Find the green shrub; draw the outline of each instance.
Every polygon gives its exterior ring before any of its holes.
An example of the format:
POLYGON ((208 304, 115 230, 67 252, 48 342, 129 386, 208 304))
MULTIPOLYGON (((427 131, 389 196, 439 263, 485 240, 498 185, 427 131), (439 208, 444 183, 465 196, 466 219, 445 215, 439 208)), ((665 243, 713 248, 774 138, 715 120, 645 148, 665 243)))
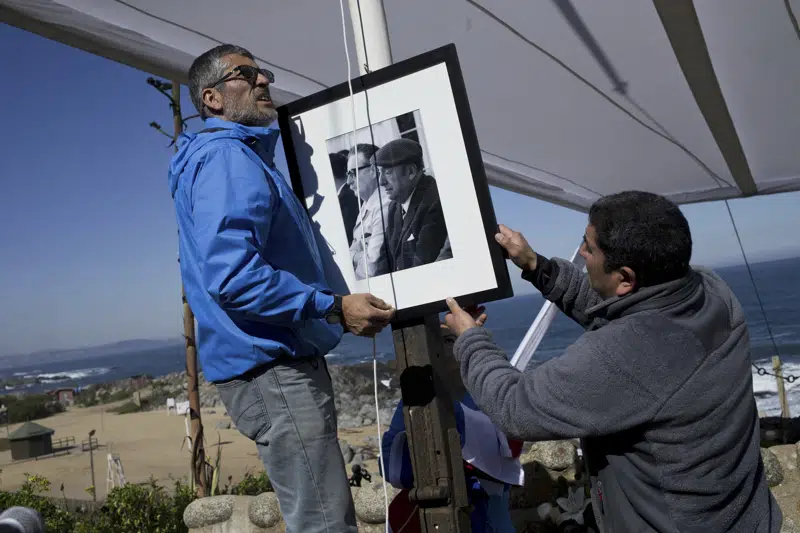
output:
POLYGON ((176 482, 174 495, 170 495, 152 480, 148 486, 128 484, 123 487, 113 488, 101 508, 76 524, 74 533, 186 533, 188 530, 183 522, 183 511, 194 498, 189 489, 180 482, 176 482))
MULTIPOLYGON (((146 485, 129 484, 112 489, 103 503, 96 511, 83 515, 70 513, 62 509, 54 500, 40 495, 50 489, 50 482, 41 476, 26 474, 26 481, 18 492, 0 492, 0 509, 16 506, 32 507, 42 513, 48 533, 189 533, 183 521, 183 514, 186 508, 196 497, 189 485, 181 481, 175 481, 173 490, 169 491, 157 485, 153 479, 146 485)), ((219 493, 238 495, 255 495, 273 490, 266 473, 262 471, 257 475, 247 472, 239 483, 227 486, 219 493)))
POLYGON ((228 478, 230 484, 220 492, 225 493, 235 495, 247 495, 254 496, 266 492, 273 492, 274 490, 268 477, 266 472, 262 470, 259 474, 253 475, 248 471, 240 482, 231 486, 232 476, 228 478))
POLYGON ((75 517, 70 514, 57 505, 51 500, 40 495, 50 489, 50 481, 40 476, 25 473, 26 480, 21 489, 15 492, 0 492, 0 509, 18 506, 33 508, 41 513, 45 521, 46 529, 49 533, 71 533, 75 525, 75 517))
POLYGON ((44 394, 17 396, 11 395, 3 396, 0 400, 7 408, 8 423, 22 423, 31 420, 42 419, 61 412, 65 410, 64 406, 48 395, 44 394))
POLYGON ((127 389, 122 389, 109 394, 105 399, 105 403, 111 403, 124 400, 130 399, 132 395, 131 391, 127 389))

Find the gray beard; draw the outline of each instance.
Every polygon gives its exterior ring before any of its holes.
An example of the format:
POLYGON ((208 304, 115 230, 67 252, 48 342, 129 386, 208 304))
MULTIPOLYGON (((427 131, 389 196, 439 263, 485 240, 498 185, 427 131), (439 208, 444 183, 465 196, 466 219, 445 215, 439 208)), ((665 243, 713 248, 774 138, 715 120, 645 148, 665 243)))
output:
POLYGON ((227 94, 223 93, 223 103, 227 120, 251 127, 264 127, 268 126, 277 119, 277 112, 273 107, 264 111, 260 111, 256 102, 249 99, 245 102, 233 101, 227 94))

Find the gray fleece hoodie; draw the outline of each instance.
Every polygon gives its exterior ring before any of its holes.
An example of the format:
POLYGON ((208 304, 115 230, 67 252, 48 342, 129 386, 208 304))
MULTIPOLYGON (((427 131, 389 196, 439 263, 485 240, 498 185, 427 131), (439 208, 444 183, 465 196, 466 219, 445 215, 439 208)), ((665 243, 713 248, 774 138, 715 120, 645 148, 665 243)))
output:
POLYGON ((778 533, 783 516, 766 483, 759 445, 759 423, 752 387, 748 332, 742 308, 728 286, 710 270, 694 269, 683 279, 640 290, 625 297, 602 300, 579 269, 565 260, 539 258, 536 271, 522 274, 550 300, 587 330, 564 354, 523 373, 513 368, 484 328, 471 328, 458 339, 454 347, 464 382, 476 403, 508 436, 529 441, 582 438, 592 489, 593 508, 600 529, 609 533, 637 532, 682 533, 738 532, 778 533))

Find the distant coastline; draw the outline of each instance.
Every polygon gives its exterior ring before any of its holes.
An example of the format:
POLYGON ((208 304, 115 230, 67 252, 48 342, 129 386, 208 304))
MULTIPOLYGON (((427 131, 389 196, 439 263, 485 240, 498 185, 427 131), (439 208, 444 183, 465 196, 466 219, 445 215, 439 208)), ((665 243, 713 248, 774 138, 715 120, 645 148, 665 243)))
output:
MULTIPOLYGON (((0 357, 0 394, 40 394, 52 389, 67 388, 79 389, 103 384, 112 385, 133 376, 145 375, 157 378, 181 373, 185 367, 185 349, 182 339, 157 340, 137 339, 86 348, 39 352, 21 357, 0 357)), ((756 262, 751 265, 769 323, 768 329, 752 288, 749 274, 743 265, 720 268, 716 270, 733 289, 745 310, 749 326, 753 360, 767 364, 774 352, 773 339, 787 368, 795 368, 794 373, 800 371, 800 326, 800 258, 786 258, 781 260, 756 262)), ((487 325, 499 346, 509 354, 513 353, 540 309, 543 300, 539 294, 522 294, 512 298, 487 304, 489 319, 487 325)), ((559 314, 550 328, 535 356, 539 360, 545 360, 558 355, 581 334, 581 328, 559 314)), ((372 361, 372 341, 347 335, 327 358, 332 365, 351 365, 372 361)), ((754 390, 767 410, 774 411, 773 377, 754 375, 754 390)), ((394 358, 391 333, 388 329, 377 336, 379 362, 388 362, 394 358)), ((789 387, 794 403, 800 402, 799 379, 789 387)))

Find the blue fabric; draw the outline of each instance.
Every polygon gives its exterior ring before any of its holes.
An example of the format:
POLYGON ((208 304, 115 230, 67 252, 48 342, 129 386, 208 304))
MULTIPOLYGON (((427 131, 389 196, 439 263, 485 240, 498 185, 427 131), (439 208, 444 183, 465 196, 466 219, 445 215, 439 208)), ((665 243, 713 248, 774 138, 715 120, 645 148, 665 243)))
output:
POLYGON ((174 201, 179 231, 180 268, 187 300, 198 319, 198 354, 202 369, 208 381, 222 381, 236 377, 281 355, 300 357, 325 355, 339 343, 343 332, 341 326, 327 324, 323 317, 333 304, 333 296, 324 274, 322 260, 309 218, 304 208, 274 163, 274 154, 279 135, 277 125, 264 128, 248 127, 218 119, 208 119, 205 128, 222 127, 223 131, 182 135, 169 169, 169 186, 174 201))
MULTIPOLYGON (((470 518, 472 533, 514 533, 515 529, 511 521, 509 510, 509 495, 510 485, 504 484, 504 495, 488 494, 481 485, 481 480, 474 476, 467 476, 467 484, 469 500, 473 508, 470 518)), ((399 433, 405 431, 405 427, 403 415, 403 403, 401 399, 394 413, 388 429, 384 432, 381 443, 384 465, 388 468, 392 460, 391 456, 392 444, 399 433)), ((413 487, 413 475, 409 447, 404 445, 402 451, 402 464, 399 483, 392 483, 396 488, 409 489, 413 487)), ((454 412, 462 448, 465 442, 463 405, 475 410, 479 410, 469 394, 465 394, 459 401, 454 402, 454 412)), ((379 467, 382 476, 386 477, 379 467)))

